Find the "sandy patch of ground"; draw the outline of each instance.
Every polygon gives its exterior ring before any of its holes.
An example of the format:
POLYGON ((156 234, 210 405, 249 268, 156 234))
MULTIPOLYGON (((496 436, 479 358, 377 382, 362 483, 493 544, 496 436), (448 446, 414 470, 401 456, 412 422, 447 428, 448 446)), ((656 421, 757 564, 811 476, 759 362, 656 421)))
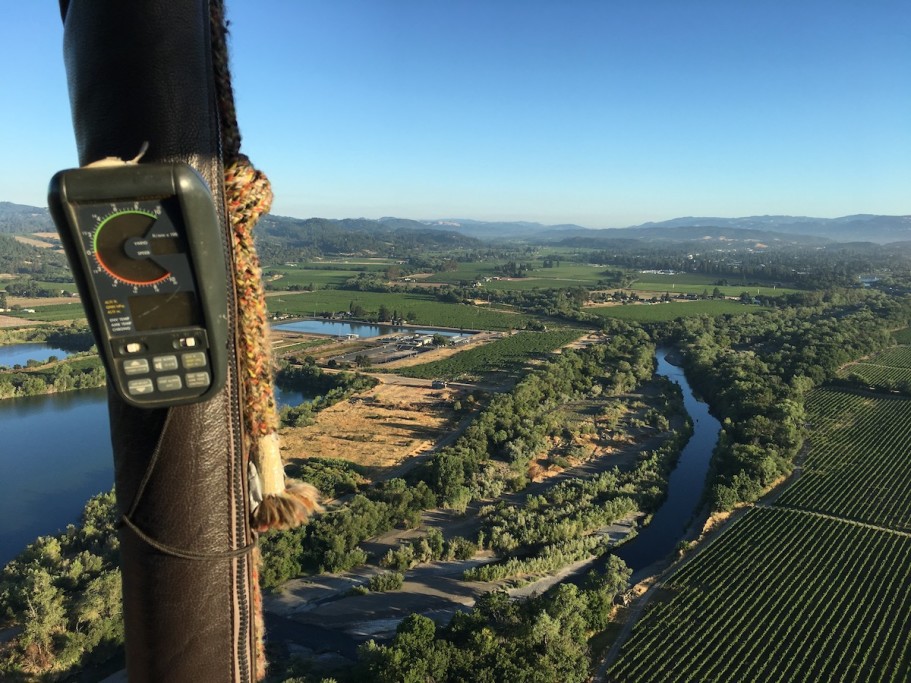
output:
POLYGON ((61 296, 55 297, 42 297, 38 298, 30 297, 9 296, 8 299, 8 306, 19 305, 24 308, 31 308, 38 309, 44 306, 59 304, 72 303, 78 304, 80 300, 78 297, 61 296))
POLYGON ((55 247, 59 248, 59 243, 54 243, 21 235, 15 235, 14 238, 19 242, 31 246, 42 248, 51 248, 55 247))
POLYGON ((0 328, 8 328, 17 327, 21 326, 28 325, 30 321, 25 320, 12 316, 0 315, 0 328))
POLYGON ((452 427, 452 415, 449 390, 432 390, 422 387, 381 384, 371 390, 321 411, 313 425, 300 428, 285 428, 281 430, 283 457, 287 461, 312 457, 337 458, 383 471, 428 449, 452 427))

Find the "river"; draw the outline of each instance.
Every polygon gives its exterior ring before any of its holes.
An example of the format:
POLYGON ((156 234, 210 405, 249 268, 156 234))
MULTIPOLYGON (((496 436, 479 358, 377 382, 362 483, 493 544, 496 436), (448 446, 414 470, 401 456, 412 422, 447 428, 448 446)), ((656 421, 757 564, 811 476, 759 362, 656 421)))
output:
POLYGON ((636 572, 664 559, 675 551, 701 502, 712 453, 717 442, 721 426, 718 420, 709 414, 708 405, 695 397, 685 377, 683 369, 668 362, 667 357, 671 349, 661 348, 656 351, 657 374, 665 376, 678 384, 681 388, 685 407, 693 422, 693 435, 682 450, 677 463, 669 478, 667 498, 647 526, 641 529, 636 537, 619 548, 615 554, 622 559, 636 572))

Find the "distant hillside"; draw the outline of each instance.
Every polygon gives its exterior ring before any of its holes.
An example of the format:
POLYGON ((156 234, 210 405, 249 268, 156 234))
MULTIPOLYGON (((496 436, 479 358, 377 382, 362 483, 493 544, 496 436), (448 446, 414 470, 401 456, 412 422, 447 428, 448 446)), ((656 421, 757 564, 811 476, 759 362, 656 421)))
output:
POLYGON ((435 229, 456 230, 462 234, 485 240, 524 239, 533 239, 544 233, 565 230, 587 230, 586 228, 576 225, 545 225, 540 223, 519 221, 511 222, 491 222, 466 219, 443 219, 434 221, 425 221, 424 226, 435 229))
POLYGON ((697 227, 730 228, 753 230, 762 230, 791 235, 809 235, 823 237, 837 242, 858 241, 885 243, 911 240, 911 216, 893 216, 862 214, 830 219, 787 216, 757 216, 738 218, 723 218, 689 217, 654 223, 647 223, 637 227, 647 228, 690 228, 697 227))
MULTIPOLYGON (((884 243, 911 240, 911 216, 854 215, 833 219, 787 216, 757 216, 737 218, 703 217, 683 217, 661 222, 651 222, 625 228, 593 229, 573 224, 547 225, 530 222, 488 222, 465 219, 446 219, 422 221, 427 228, 455 230, 462 234, 489 241, 508 240, 602 246, 605 242, 655 240, 685 242, 702 239, 738 242, 773 242, 780 245, 791 243, 805 244, 853 241, 884 243)), ((386 218, 381 221, 400 220, 386 218)))
POLYGON ((451 230, 431 229, 423 223, 405 219, 385 218, 380 220, 360 219, 345 219, 337 220, 320 218, 300 219, 270 215, 264 217, 257 227, 257 244, 262 251, 283 250, 295 250, 297 258, 303 255, 368 253, 387 255, 413 250, 434 250, 477 247, 481 244, 479 240, 451 230))
POLYGON ((572 231, 568 234, 564 232, 547 232, 538 237, 550 243, 566 246, 600 248, 607 246, 638 245, 645 243, 669 243, 678 244, 693 243, 695 248, 708 246, 719 249, 756 249, 774 247, 819 245, 832 244, 832 240, 819 236, 783 233, 766 230, 738 228, 680 226, 676 227, 637 227, 613 229, 572 231))
MULTIPOLYGON (((776 245, 866 241, 880 244, 911 241, 911 216, 893 216, 863 214, 831 219, 774 215, 733 218, 711 217, 685 217, 624 228, 592 229, 573 224, 548 225, 523 221, 508 222, 450 218, 420 221, 393 217, 344 219, 309 218, 305 219, 266 215, 257 231, 260 239, 277 247, 288 247, 320 253, 386 252, 397 248, 410 249, 415 248, 438 249, 476 246, 481 241, 518 241, 600 247, 609 242, 658 240, 676 242, 715 241, 746 245, 750 242, 771 243, 776 245)), ((0 201, 0 233, 24 233, 53 230, 53 224, 47 209, 0 201)))
POLYGON ((55 230, 53 222, 47 209, 0 201, 0 233, 17 234, 55 230))

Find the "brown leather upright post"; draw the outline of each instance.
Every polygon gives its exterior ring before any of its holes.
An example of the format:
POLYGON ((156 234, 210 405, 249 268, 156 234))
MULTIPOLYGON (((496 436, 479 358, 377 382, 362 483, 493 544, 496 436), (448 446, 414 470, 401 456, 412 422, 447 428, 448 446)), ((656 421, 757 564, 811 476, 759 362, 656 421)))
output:
MULTIPOLYGON (((120 531, 128 680, 132 683, 250 681, 254 679, 254 654, 249 513, 235 348, 230 338, 226 387, 207 402, 164 409, 140 409, 125 404, 113 391, 109 392, 110 422, 115 464, 116 495, 121 513, 130 515, 120 531)), ((64 53, 80 165, 110 156, 132 159, 146 140, 150 145, 143 161, 190 163, 210 185, 224 230, 222 247, 230 274, 229 230, 225 216, 220 130, 212 63, 209 3, 205 0, 60 0, 65 29, 64 53)), ((233 286, 225 282, 229 295, 229 329, 235 330, 233 286)))

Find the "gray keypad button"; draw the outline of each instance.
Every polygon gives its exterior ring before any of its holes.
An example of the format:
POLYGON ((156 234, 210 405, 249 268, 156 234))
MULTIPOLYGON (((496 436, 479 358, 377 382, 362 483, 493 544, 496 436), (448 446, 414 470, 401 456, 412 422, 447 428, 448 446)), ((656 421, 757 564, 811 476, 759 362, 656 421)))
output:
POLYGON ((182 364, 185 369, 193 369, 207 366, 206 356, 204 352, 192 352, 183 354, 182 359, 182 364))
POLYGON ((182 382, 181 377, 177 375, 160 376, 156 381, 158 390, 162 392, 176 391, 181 389, 183 385, 182 382))
POLYGON ((131 395, 140 395, 152 393, 154 389, 154 387, 151 379, 146 378, 146 379, 131 380, 127 383, 128 391, 131 395))
POLYGON ((194 372, 186 374, 186 386, 189 388, 200 388, 208 386, 210 383, 210 377, 208 372, 194 372))
POLYGON ((157 356, 153 358, 153 367, 158 372, 172 371, 178 369, 178 358, 174 355, 165 355, 163 356, 157 356))
POLYGON ((149 373, 149 364, 148 360, 144 358, 138 359, 126 359, 122 361, 123 372, 127 375, 134 375, 149 373))

